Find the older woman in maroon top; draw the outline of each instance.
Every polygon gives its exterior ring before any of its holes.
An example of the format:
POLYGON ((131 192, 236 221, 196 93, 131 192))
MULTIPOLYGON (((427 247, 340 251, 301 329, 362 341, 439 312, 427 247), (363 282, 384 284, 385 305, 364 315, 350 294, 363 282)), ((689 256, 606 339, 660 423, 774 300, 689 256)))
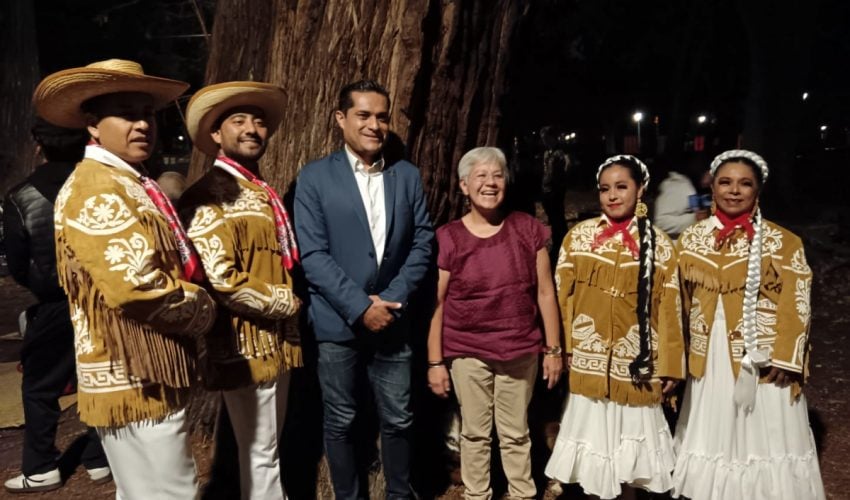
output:
POLYGON ((471 211, 459 219, 437 230, 439 276, 436 309, 431 321, 428 343, 429 359, 428 379, 431 391, 444 398, 452 388, 449 375, 450 370, 462 417, 461 447, 461 472, 467 499, 492 498, 490 483, 491 430, 495 419, 502 460, 511 498, 536 498, 536 489, 531 477, 530 446, 527 411, 538 369, 538 360, 545 334, 543 377, 551 388, 557 383, 563 368, 559 331, 559 316, 546 246, 548 230, 533 217, 520 212, 506 213, 500 208, 505 194, 507 171, 504 154, 498 148, 482 147, 471 150, 462 157, 458 168, 461 190, 469 199, 471 211))

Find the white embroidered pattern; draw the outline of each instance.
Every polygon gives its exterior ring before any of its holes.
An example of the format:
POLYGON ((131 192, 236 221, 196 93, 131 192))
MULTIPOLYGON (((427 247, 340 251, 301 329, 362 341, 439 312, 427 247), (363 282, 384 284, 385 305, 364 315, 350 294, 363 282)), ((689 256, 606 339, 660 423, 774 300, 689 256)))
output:
POLYGON ((580 350, 599 353, 607 351, 603 343, 600 333, 596 331, 595 320, 586 314, 582 313, 575 317, 572 326, 572 338, 578 341, 576 348, 580 350))
POLYGON ((696 354, 702 356, 706 356, 708 344, 708 325, 705 319, 699 299, 694 298, 692 302, 689 317, 689 329, 691 350, 696 354))
POLYGON ((125 229, 136 219, 125 202, 120 196, 110 193, 104 193, 87 198, 76 219, 67 221, 69 225, 89 234, 108 234, 120 232, 125 229))
POLYGON ((188 235, 194 239, 196 235, 203 235, 223 223, 223 219, 219 218, 217 212, 212 207, 206 206, 202 206, 197 208, 187 231, 188 235))
POLYGON ((138 181, 121 175, 113 175, 112 178, 124 187, 127 194, 140 205, 138 209, 147 209, 159 212, 156 206, 150 198, 142 185, 140 185, 138 181))
POLYGON ((602 231, 602 226, 598 225, 598 219, 590 219, 579 224, 571 231, 572 237, 569 250, 572 252, 592 252, 598 254, 613 253, 617 253, 617 249, 615 245, 616 239, 611 237, 603 244, 593 249, 593 243, 597 234, 602 231))
POLYGON ((264 192, 245 188, 240 185, 240 193, 237 199, 231 203, 223 203, 222 208, 226 216, 242 213, 251 212, 264 212, 264 208, 268 207, 268 195, 264 192))
POLYGON ((130 238, 113 238, 108 241, 109 245, 104 252, 105 259, 111 264, 109 271, 125 272, 123 280, 129 282, 136 286, 145 286, 145 288, 156 288, 163 285, 159 271, 149 269, 149 259, 155 252, 150 247, 148 240, 141 234, 137 232, 133 232, 130 238))
POLYGON ((791 270, 799 274, 811 274, 811 269, 807 263, 807 262, 803 248, 799 248, 793 253, 791 260, 791 270))
POLYGON ((275 286, 266 284, 268 295, 256 290, 249 288, 243 288, 233 293, 227 302, 229 307, 235 311, 239 312, 255 314, 259 312, 266 316, 274 318, 285 318, 293 315, 297 310, 291 289, 280 286, 275 286))
MULTIPOLYGON (((639 326, 636 324, 630 327, 626 335, 617 341, 612 349, 611 374, 612 378, 625 382, 632 382, 629 366, 639 352, 640 346, 640 339, 639 326)), ((651 348, 653 352, 657 352, 658 348, 658 335, 655 329, 651 329, 651 348)), ((654 375, 657 368, 653 363, 652 370, 654 375)))
POLYGON ((88 363, 80 362, 77 363, 78 384, 78 391, 88 393, 106 393, 141 388, 152 383, 143 384, 140 379, 136 377, 128 376, 124 364, 120 361, 109 361, 88 363))
POLYGON ((64 221, 64 210, 68 200, 72 194, 72 187, 75 177, 73 171, 62 187, 57 195, 54 205, 54 224, 56 229, 61 229, 64 221))
POLYGON ((710 223, 711 219, 707 219, 697 224, 692 226, 681 235, 680 242, 682 248, 703 255, 719 255, 720 253, 714 248, 715 244, 715 237, 713 233, 713 225, 710 223))
POLYGON ((94 347, 92 344, 88 320, 81 307, 72 303, 71 321, 74 329, 75 337, 75 351, 77 355, 84 355, 94 352, 94 347))
POLYGON ((656 237, 655 254, 655 263, 665 264, 671 260, 673 255, 673 246, 668 238, 659 235, 656 237))
POLYGON ((227 270, 226 255, 223 243, 219 236, 215 235, 209 238, 196 237, 192 239, 198 253, 203 263, 204 269, 211 284, 215 286, 228 286, 224 278, 224 276, 227 270))
POLYGON ((802 279, 798 278, 796 281, 795 294, 795 304, 797 313, 800 320, 803 325, 808 325, 811 315, 810 302, 811 278, 802 279))
POLYGON ((762 225, 764 233, 762 237, 763 245, 762 255, 776 255, 783 245, 782 239, 783 237, 782 232, 772 224, 766 223, 762 225))

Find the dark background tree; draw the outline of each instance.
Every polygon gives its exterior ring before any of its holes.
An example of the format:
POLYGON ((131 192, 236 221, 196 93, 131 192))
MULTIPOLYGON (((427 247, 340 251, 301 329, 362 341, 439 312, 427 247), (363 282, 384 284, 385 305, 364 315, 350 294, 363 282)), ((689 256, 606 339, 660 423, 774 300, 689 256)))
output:
MULTIPOLYGON (((237 79, 265 80, 283 86, 287 92, 287 104, 280 131, 273 139, 264 159, 270 181, 281 188, 290 184, 303 164, 342 146, 332 118, 338 91, 345 83, 362 78, 376 79, 388 87, 393 103, 392 128, 412 161, 420 167, 428 198, 428 205, 437 223, 459 215, 461 206, 454 168, 463 152, 477 145, 495 144, 500 124, 500 108, 514 27, 522 21, 524 12, 519 2, 505 0, 452 2, 413 0, 402 2, 352 2, 343 0, 250 2, 246 0, 219 0, 216 12, 206 83, 237 79)), ((194 159, 192 176, 204 168, 203 158, 194 159)))
POLYGON ((39 78, 38 65, 38 53, 35 42, 35 19, 32 2, 28 0, 8 0, 0 3, 0 69, 0 94, 2 98, 0 109, 0 177, 0 188, 4 191, 25 178, 33 167, 35 144, 30 137, 31 115, 30 98, 39 78))

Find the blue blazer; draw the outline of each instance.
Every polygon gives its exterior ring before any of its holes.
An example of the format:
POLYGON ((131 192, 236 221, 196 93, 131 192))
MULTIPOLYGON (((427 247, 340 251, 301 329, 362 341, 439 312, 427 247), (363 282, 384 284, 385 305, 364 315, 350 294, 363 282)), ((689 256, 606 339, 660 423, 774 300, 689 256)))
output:
POLYGON ((371 303, 368 295, 377 295, 388 301, 400 302, 404 306, 394 325, 398 329, 408 322, 404 311, 410 296, 422 281, 430 264, 434 232, 427 212, 419 171, 413 164, 402 160, 385 167, 383 174, 387 228, 386 244, 382 260, 378 267, 364 204, 356 183, 353 170, 343 149, 328 156, 305 165, 298 176, 294 204, 295 227, 303 267, 309 288, 308 316, 318 341, 340 342, 354 339, 356 333, 366 331, 359 319, 371 303))

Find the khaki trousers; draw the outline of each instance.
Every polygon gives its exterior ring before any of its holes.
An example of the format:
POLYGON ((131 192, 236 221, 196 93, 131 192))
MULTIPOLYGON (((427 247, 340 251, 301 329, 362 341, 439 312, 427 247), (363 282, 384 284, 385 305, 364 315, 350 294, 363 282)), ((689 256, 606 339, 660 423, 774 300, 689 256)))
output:
POLYGON ((509 484, 509 493, 512 498, 536 498, 536 488, 531 476, 530 443, 527 413, 538 369, 538 355, 530 354, 507 362, 485 361, 470 357, 455 359, 451 365, 452 381, 460 407, 461 419, 461 476, 465 486, 465 499, 492 499, 490 476, 491 434, 494 419, 499 442, 501 458, 505 474, 509 484))

